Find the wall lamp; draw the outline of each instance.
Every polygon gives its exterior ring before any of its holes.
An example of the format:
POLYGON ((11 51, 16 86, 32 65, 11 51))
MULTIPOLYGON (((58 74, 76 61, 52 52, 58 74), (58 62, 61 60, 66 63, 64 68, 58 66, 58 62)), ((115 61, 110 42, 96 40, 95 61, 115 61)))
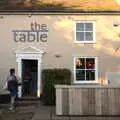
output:
POLYGON ((3 19, 5 17, 1 16, 0 15, 0 19, 3 19))
POLYGON ((120 47, 117 47, 115 50, 115 52, 118 52, 120 49, 120 47))
POLYGON ((118 22, 113 22, 113 26, 116 27, 120 26, 120 23, 118 22))
POLYGON ((57 58, 60 58, 62 55, 60 53, 56 53, 53 55, 57 58))
POLYGON ((32 14, 28 14, 28 17, 32 17, 32 14))

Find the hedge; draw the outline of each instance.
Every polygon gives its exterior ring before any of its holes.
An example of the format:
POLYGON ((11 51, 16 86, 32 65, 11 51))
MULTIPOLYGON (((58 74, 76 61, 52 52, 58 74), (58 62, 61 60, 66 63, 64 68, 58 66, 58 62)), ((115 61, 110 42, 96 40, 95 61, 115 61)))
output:
POLYGON ((42 101, 44 105, 55 105, 55 85, 58 84, 67 84, 67 85, 71 84, 71 71, 68 69, 45 69, 43 70, 42 71, 42 85, 43 89, 42 96, 42 101))

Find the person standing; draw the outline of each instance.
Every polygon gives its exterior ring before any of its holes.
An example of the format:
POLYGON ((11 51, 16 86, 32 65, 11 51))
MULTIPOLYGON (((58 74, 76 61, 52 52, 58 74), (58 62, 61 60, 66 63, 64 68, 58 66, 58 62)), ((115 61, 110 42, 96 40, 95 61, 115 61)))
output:
POLYGON ((8 109, 13 110, 14 109, 15 101, 17 95, 18 89, 18 82, 17 78, 15 74, 15 69, 13 68, 11 68, 9 72, 10 72, 10 74, 7 79, 7 86, 8 90, 10 93, 11 99, 10 104, 10 108, 8 109))

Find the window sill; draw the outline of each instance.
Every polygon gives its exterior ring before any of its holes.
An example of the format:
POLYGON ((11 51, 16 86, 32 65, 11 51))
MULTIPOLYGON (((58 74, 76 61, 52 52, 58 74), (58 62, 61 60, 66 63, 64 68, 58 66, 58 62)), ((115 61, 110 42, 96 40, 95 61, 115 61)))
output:
POLYGON ((73 84, 101 84, 99 82, 95 81, 73 81, 73 84))
POLYGON ((95 41, 84 41, 78 42, 80 41, 74 41, 75 44, 93 44, 97 42, 95 41))

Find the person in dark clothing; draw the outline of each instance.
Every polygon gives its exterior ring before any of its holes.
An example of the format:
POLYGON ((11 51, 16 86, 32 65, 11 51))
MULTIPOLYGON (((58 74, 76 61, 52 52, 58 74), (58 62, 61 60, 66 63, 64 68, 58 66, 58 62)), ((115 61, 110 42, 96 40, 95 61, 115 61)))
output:
POLYGON ((8 89, 10 93, 11 97, 10 108, 10 110, 14 109, 15 99, 17 95, 18 87, 18 81, 16 76, 15 75, 15 69, 13 68, 10 69, 10 74, 8 78, 7 79, 8 84, 6 85, 8 85, 8 89))
POLYGON ((24 90, 25 94, 29 94, 30 92, 30 84, 31 80, 30 73, 26 71, 24 75, 24 90))

